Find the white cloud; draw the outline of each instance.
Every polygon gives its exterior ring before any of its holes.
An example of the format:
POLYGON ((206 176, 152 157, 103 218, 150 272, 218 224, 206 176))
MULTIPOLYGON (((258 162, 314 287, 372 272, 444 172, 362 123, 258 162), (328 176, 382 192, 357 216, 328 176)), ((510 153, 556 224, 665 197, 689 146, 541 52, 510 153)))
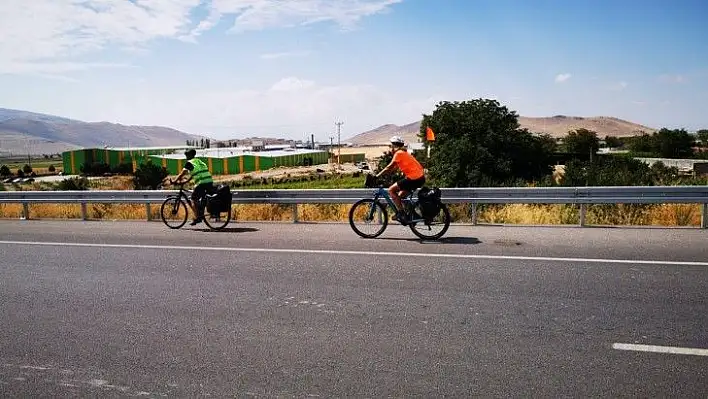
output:
MULTIPOLYGON (((224 15, 236 16, 231 32, 242 32, 269 28, 290 27, 325 21, 332 21, 347 29, 351 28, 363 17, 387 11, 391 5, 399 3, 404 0, 293 0, 285 2, 278 0, 213 0, 210 4, 210 14, 202 23, 208 28, 219 22, 224 15)), ((198 35, 206 29, 198 27, 191 34, 192 38, 198 35)))
POLYGON ((159 124, 197 133, 211 134, 223 138, 241 135, 262 134, 293 136, 306 132, 322 135, 330 134, 335 120, 340 119, 344 121, 342 136, 346 138, 385 123, 409 123, 421 118, 421 114, 432 112, 437 102, 447 98, 441 95, 419 98, 408 98, 390 93, 372 85, 352 84, 329 86, 296 77, 286 77, 267 87, 234 91, 209 90, 197 93, 190 92, 162 94, 158 91, 143 91, 139 97, 127 92, 122 94, 125 98, 115 98, 92 104, 93 109, 85 109, 86 113, 103 120, 116 121, 127 124, 159 124))
POLYGON ((621 91, 628 87, 628 83, 624 81, 620 81, 610 86, 609 89, 613 91, 621 91))
POLYGON ((314 82, 293 77, 288 77, 282 79, 271 86, 270 91, 277 92, 293 91, 305 89, 314 86, 314 82))
POLYGON ((558 74, 555 78, 555 82, 557 83, 561 83, 565 82, 569 79, 570 79, 572 75, 569 73, 561 73, 563 74, 558 74))
POLYGON ((674 75, 669 74, 659 75, 659 80, 663 82, 670 83, 674 83, 676 84, 683 83, 687 80, 686 79, 683 75, 678 74, 674 75))
POLYGON ((308 51, 294 51, 290 52, 268 53, 260 54, 260 58, 266 60, 272 60, 284 58, 295 57, 300 57, 309 55, 311 53, 308 51))
POLYGON ((31 71, 40 68, 33 63, 41 63, 43 69, 49 68, 53 62, 78 62, 78 57, 90 55, 110 46, 134 50, 143 48, 156 39, 165 38, 195 41, 199 35, 212 28, 225 16, 235 16, 235 21, 231 31, 237 32, 302 25, 323 21, 332 21, 345 28, 351 28, 363 17, 387 11, 390 6, 403 0, 293 0, 285 2, 277 0, 107 0, 2 0, 0 4, 1 25, 0 32, 0 73, 22 73, 22 66, 31 71), (208 14, 203 20, 195 20, 192 13, 200 7, 206 7, 208 14))

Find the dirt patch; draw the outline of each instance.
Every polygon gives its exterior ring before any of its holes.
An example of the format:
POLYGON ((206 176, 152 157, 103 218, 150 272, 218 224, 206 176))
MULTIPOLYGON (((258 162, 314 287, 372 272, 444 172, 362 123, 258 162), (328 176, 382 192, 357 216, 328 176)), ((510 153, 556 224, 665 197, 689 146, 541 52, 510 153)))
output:
POLYGON ((352 163, 341 164, 339 171, 336 164, 325 164, 309 166, 287 167, 279 167, 257 172, 251 172, 243 174, 231 175, 216 175, 212 177, 216 181, 236 181, 246 179, 255 179, 281 177, 289 175, 292 177, 312 174, 318 172, 318 168, 323 173, 337 173, 348 174, 361 170, 352 163))

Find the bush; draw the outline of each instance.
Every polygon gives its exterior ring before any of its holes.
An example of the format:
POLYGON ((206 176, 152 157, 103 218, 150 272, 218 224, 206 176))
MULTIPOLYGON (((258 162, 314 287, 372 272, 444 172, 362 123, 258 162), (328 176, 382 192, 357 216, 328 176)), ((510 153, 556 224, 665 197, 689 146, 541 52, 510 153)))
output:
POLYGON ((75 191, 81 191, 88 190, 90 186, 90 183, 88 179, 84 177, 72 177, 74 178, 65 179, 59 182, 57 186, 58 190, 75 191))
POLYGON ((112 168, 111 167, 111 172, 115 174, 118 174, 129 175, 133 173, 133 168, 132 163, 122 163, 112 168))
POLYGON ((655 180, 654 175, 648 165, 641 161, 626 157, 601 157, 595 158, 592 162, 575 160, 568 162, 565 167, 565 174, 560 185, 567 186, 647 186, 654 185, 655 180))
POLYGON ((32 173, 33 169, 32 168, 29 164, 25 164, 22 169, 24 173, 24 174, 28 174, 32 173))
POLYGON ((4 165, 0 166, 0 176, 7 177, 12 175, 12 173, 10 169, 7 165, 4 165))
POLYGON ((80 167, 80 172, 86 175, 91 176, 100 176, 111 172, 111 169, 109 165, 103 162, 95 162, 91 163, 87 162, 80 167))
POLYGON ((49 165, 48 170, 51 173, 55 172, 56 169, 55 169, 54 165, 49 165))
POLYGON ((149 160, 143 164, 135 171, 133 181, 134 188, 137 190, 148 189, 156 190, 161 185, 163 181, 168 175, 166 168, 154 164, 149 160))

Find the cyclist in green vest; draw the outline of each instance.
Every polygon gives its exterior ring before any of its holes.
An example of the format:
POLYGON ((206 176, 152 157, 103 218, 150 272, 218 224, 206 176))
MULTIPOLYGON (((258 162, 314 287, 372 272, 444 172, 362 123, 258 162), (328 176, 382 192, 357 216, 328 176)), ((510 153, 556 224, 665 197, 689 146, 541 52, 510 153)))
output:
POLYGON ((200 203, 200 199, 204 197, 208 193, 212 193, 214 190, 213 180, 206 164, 202 160, 195 158, 196 154, 196 149, 189 149, 184 153, 187 159, 185 166, 181 172, 174 181, 179 181, 185 174, 190 173, 194 180, 195 185, 192 193, 190 205, 194 215, 197 215, 190 225, 193 226, 203 221, 204 206, 200 206, 197 211, 196 205, 200 203))

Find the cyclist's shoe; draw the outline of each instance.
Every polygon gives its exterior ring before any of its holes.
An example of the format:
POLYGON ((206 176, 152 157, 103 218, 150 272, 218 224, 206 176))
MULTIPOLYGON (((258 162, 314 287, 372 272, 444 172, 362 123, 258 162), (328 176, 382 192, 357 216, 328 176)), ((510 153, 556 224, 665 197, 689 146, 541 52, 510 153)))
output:
POLYGON ((399 211, 394 215, 393 215, 392 219, 397 221, 404 225, 408 223, 407 217, 405 213, 403 211, 399 211))
POLYGON ((201 217, 198 218, 193 220, 190 224, 192 226, 194 226, 198 224, 203 221, 203 218, 201 217))

